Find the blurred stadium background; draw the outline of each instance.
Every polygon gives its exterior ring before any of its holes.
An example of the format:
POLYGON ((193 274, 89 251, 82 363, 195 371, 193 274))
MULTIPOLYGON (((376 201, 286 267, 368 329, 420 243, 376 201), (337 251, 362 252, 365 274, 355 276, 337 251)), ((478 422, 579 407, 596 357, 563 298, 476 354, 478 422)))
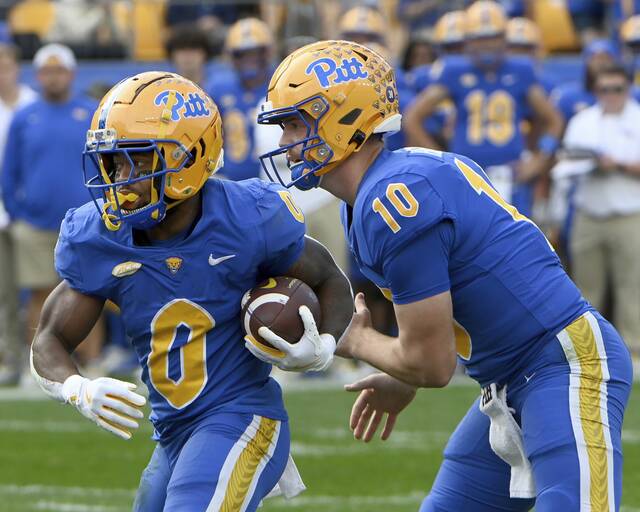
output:
MULTIPOLYGON (((71 73, 63 103, 82 97, 92 104, 123 77, 147 70, 174 70, 196 81, 215 98, 223 112, 227 164, 224 178, 241 179, 262 175, 256 155, 277 141, 273 134, 255 130, 255 109, 263 97, 270 69, 288 52, 313 40, 344 37, 372 45, 395 64, 404 109, 430 84, 430 70, 450 45, 461 44, 465 34, 456 23, 436 25, 446 14, 466 8, 472 2, 461 0, 264 0, 4 0, 0 2, 0 125, 0 162, 6 162, 9 152, 44 156, 40 163, 23 162, 27 172, 50 172, 81 189, 82 126, 78 141, 64 140, 72 149, 48 163, 49 152, 56 143, 56 118, 46 128, 46 138, 17 148, 5 145, 18 97, 18 83, 28 86, 50 100, 33 55, 46 43, 64 44, 74 52, 78 62, 62 66, 71 73)), ((42 299, 55 282, 14 283, 16 243, 15 225, 24 220, 0 209, 0 383, 0 493, 0 511, 111 512, 128 510, 141 472, 153 448, 149 424, 128 444, 106 435, 69 408, 45 400, 26 372, 26 353, 42 299)), ((264 511, 415 511, 434 478, 447 437, 478 392, 461 374, 448 389, 421 392, 418 399, 403 415, 390 441, 369 446, 354 442, 346 424, 353 397, 341 391, 339 385, 367 371, 357 365, 338 363, 327 376, 293 378, 286 381, 286 400, 292 422, 293 452, 310 490, 292 503, 278 500, 265 504, 264 511)), ((502 0, 507 16, 531 21, 514 38, 511 51, 524 50, 539 63, 540 81, 566 124, 575 113, 595 102, 588 69, 600 59, 625 65, 635 85, 640 85, 640 16, 640 0, 502 0)), ((320 192, 298 197, 312 235, 328 245, 357 288, 367 291, 377 328, 393 333, 393 316, 388 304, 352 267, 336 223, 336 203, 320 192)), ((546 232, 570 269, 570 180, 554 180, 550 166, 530 181, 532 193, 531 214, 546 232)), ((88 376, 136 374, 136 366, 115 311, 107 311, 103 324, 77 358, 88 376)), ((640 415, 635 388, 625 422, 624 512, 640 511, 640 415)), ((602 306, 608 317, 616 319, 616 281, 612 278, 602 306)), ((638 369, 640 333, 626 335, 638 369)), ((69 113, 77 121, 90 121, 75 103, 69 113)), ((437 140, 445 147, 450 137, 446 124, 437 140)), ((75 198, 58 196, 50 199, 68 207, 75 198)), ((535 139, 535 125, 523 128, 535 139)), ((391 144, 407 142, 405 132, 391 144)), ((630 286, 640 294, 640 280, 630 286)), ((60 223, 49 216, 45 222, 60 223)), ((5 198, 14 191, 2 190, 5 198)), ((45 227, 55 237, 55 228, 45 227)))

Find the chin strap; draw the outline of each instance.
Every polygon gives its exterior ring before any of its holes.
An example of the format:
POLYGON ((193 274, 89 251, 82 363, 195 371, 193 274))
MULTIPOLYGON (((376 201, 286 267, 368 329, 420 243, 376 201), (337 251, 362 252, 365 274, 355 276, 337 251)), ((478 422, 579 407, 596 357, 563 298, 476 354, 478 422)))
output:
POLYGON ((107 199, 102 206, 102 219, 108 230, 113 231, 120 229, 122 223, 115 214, 109 212, 108 210, 116 211, 118 208, 118 204, 126 202, 135 202, 139 197, 138 195, 132 192, 125 194, 118 192, 114 193, 110 191, 106 194, 107 199), (117 203, 116 200, 116 194, 117 196, 117 203))

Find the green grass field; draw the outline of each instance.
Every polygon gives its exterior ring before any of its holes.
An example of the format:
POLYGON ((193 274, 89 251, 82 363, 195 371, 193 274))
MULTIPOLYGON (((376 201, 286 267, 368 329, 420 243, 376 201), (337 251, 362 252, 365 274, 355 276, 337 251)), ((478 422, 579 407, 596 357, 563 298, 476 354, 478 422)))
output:
MULTIPOLYGON (((347 427, 347 419, 353 396, 338 390, 290 392, 285 395, 292 423, 293 452, 309 491, 289 502, 279 499, 269 500, 263 510, 267 512, 293 511, 318 512, 389 512, 416 511, 435 476, 446 439, 476 395, 476 387, 454 386, 442 390, 422 391, 414 403, 402 416, 391 439, 385 443, 377 441, 367 445, 354 441, 347 427)), ((148 424, 128 443, 101 431, 70 408, 45 400, 18 401, 10 399, 0 402, 0 512, 38 511, 63 512, 117 512, 129 510, 140 474, 153 450, 148 424)), ((640 512, 640 407, 637 403, 640 386, 636 385, 625 423, 624 512, 640 512)))

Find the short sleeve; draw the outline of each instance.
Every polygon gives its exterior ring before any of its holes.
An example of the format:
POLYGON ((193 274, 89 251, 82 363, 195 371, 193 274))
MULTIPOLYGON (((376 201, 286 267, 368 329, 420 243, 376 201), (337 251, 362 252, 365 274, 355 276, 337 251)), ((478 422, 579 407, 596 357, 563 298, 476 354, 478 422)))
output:
POLYGON ((260 233, 264 241, 264 257, 259 266, 261 273, 265 275, 276 275, 284 273, 300 256, 304 247, 305 226, 303 213, 295 203, 290 193, 280 185, 268 184, 263 195, 257 202, 257 206, 261 220, 260 233))
POLYGON ((561 87, 556 87, 552 92, 550 96, 551 101, 556 109, 561 113, 564 118, 565 122, 571 119, 573 115, 573 102, 569 91, 561 87))
POLYGON ((394 304, 406 304, 436 295, 450 289, 450 282, 448 270, 450 253, 454 238, 454 229, 451 221, 444 220, 416 237, 408 244, 397 251, 384 262, 383 272, 392 294, 394 304))
POLYGON ((103 264, 105 257, 101 252, 99 247, 93 241, 90 226, 82 216, 84 208, 69 210, 62 222, 58 239, 55 249, 54 263, 58 275, 67 282, 71 288, 86 295, 98 296, 106 299, 110 298, 111 285, 110 281, 111 275, 103 264))
POLYGON ((77 254, 73 245, 68 236, 68 220, 66 215, 62 223, 57 243, 56 242, 54 259, 56 271, 62 279, 66 280, 73 289, 82 292, 82 283, 83 281, 77 254))
POLYGON ((520 67, 519 76, 520 76, 524 86, 524 90, 528 92, 531 87, 535 85, 543 86, 533 64, 529 59, 524 59, 520 61, 520 67))
POLYGON ((398 251, 447 216, 443 200, 424 176, 404 171, 380 182, 367 195, 366 202, 360 205, 363 210, 361 227, 364 231, 364 236, 371 260, 377 262, 379 268, 398 251))

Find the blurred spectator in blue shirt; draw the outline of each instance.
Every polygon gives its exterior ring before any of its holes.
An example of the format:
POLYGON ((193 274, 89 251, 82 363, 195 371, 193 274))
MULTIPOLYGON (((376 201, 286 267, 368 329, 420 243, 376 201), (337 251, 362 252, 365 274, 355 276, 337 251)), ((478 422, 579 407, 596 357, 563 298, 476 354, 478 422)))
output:
POLYGON ((10 125, 1 177, 2 198, 11 220, 11 235, 14 248, 15 274, 18 286, 31 291, 27 314, 27 339, 35 331, 43 301, 59 281, 53 261, 59 227, 67 209, 85 204, 90 198, 84 185, 81 158, 87 132, 96 103, 86 97, 72 96, 72 86, 76 64, 73 52, 66 46, 51 44, 40 49, 33 58, 41 91, 41 98, 17 112, 10 125))
POLYGON ((224 156, 225 164, 219 175, 234 180, 240 180, 259 177, 261 167, 255 152, 254 129, 257 122, 256 107, 266 99, 267 88, 273 69, 272 60, 274 49, 273 35, 268 25, 257 18, 246 18, 237 22, 229 29, 225 44, 225 50, 232 62, 232 72, 212 75, 207 90, 218 106, 222 117, 224 134, 224 156))

